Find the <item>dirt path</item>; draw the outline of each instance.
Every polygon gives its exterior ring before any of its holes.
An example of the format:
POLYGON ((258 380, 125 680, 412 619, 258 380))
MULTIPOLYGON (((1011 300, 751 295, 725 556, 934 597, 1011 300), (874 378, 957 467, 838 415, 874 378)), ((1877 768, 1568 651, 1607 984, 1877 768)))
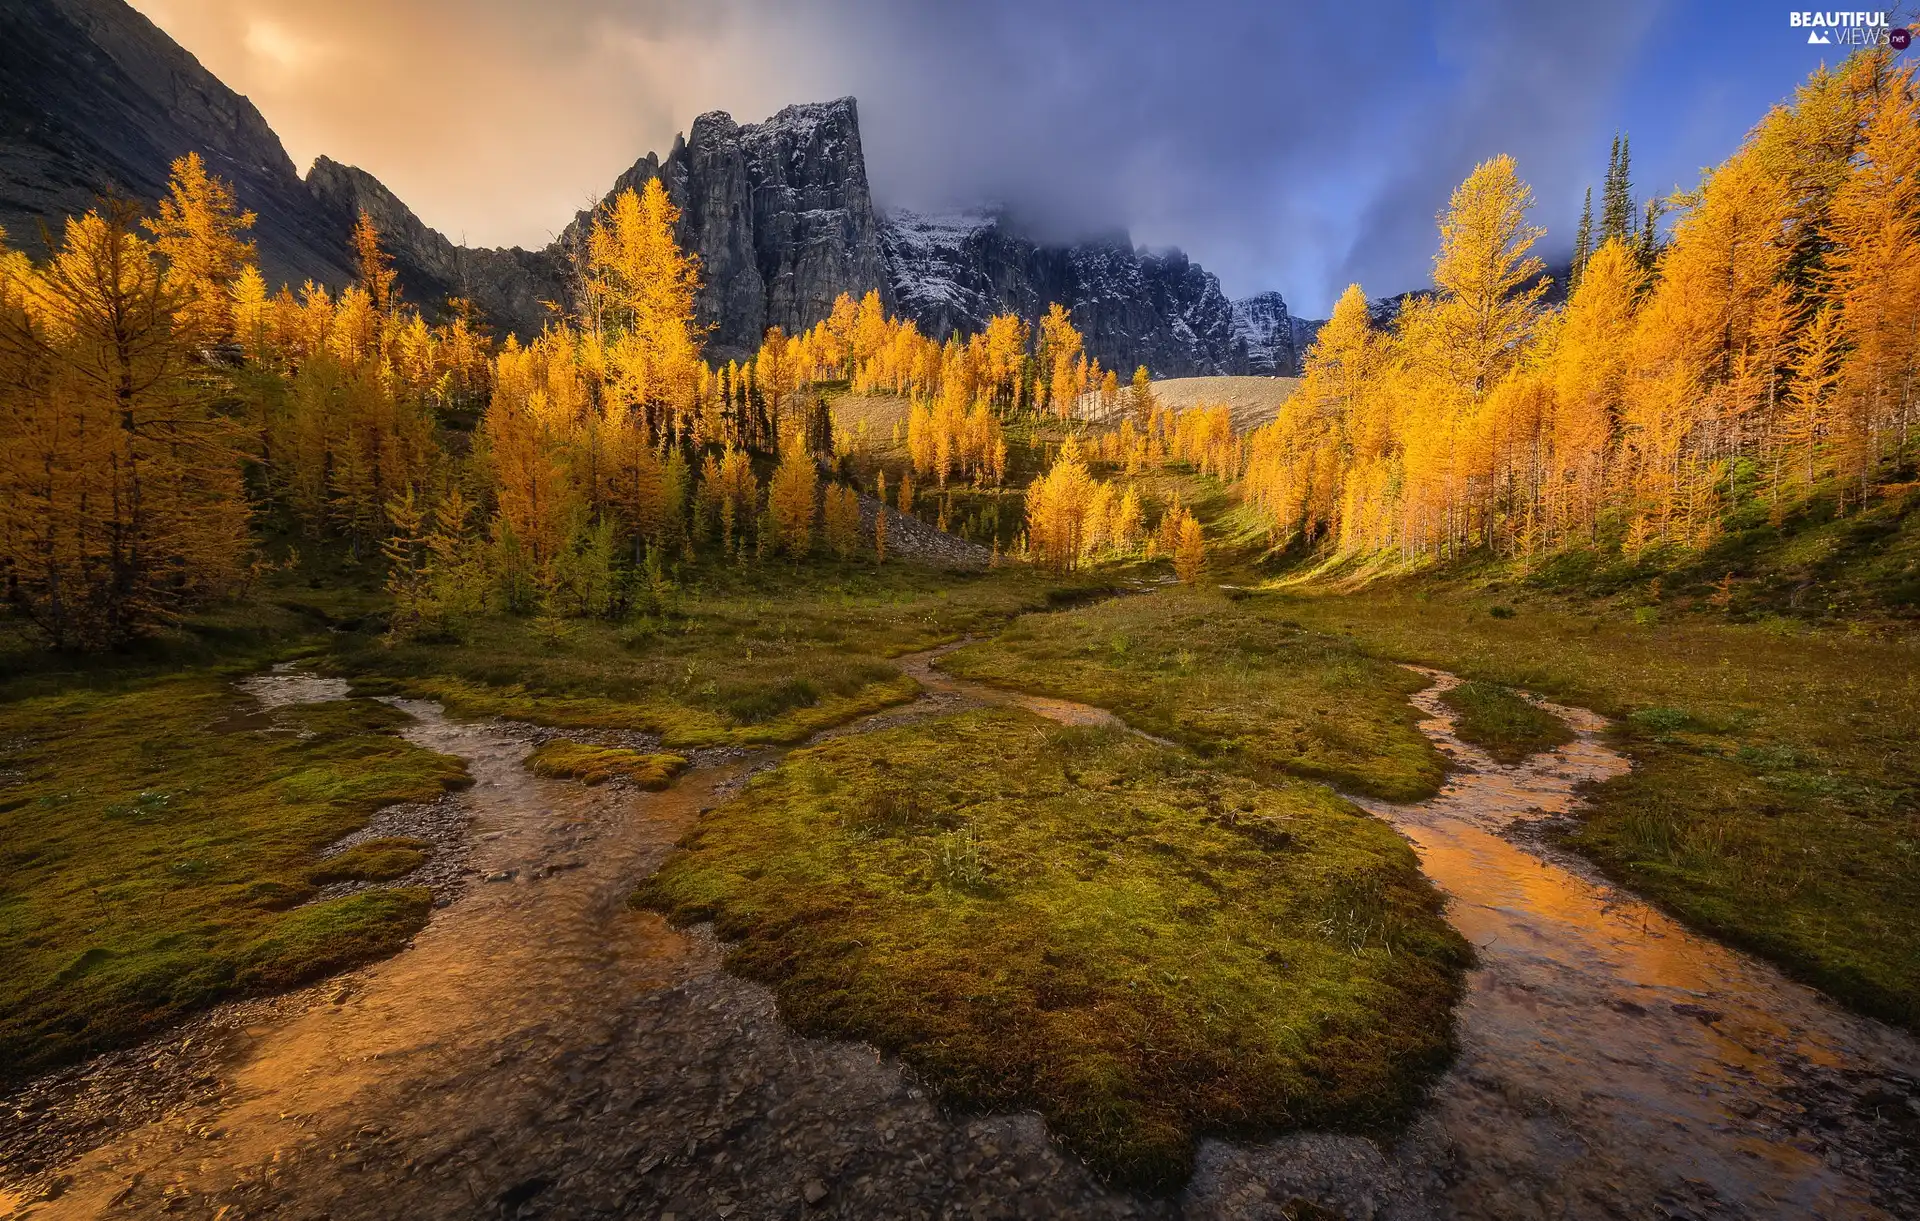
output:
MULTIPOLYGON (((430 703, 406 702, 414 742, 466 758, 477 784, 460 798, 474 821, 472 866, 484 877, 430 923, 407 952, 287 999, 230 1007, 190 1063, 153 1066, 154 1089, 175 1099, 62 1168, 49 1200, 0 1196, 11 1216, 392 1217, 1281 1217, 1294 1198, 1314 1199, 1353 1217, 1914 1216, 1917 1053, 1912 1039, 1843 1013, 1764 967, 1687 933, 1511 827, 1570 807, 1575 783, 1626 765, 1597 739, 1598 718, 1566 708, 1580 741, 1520 768, 1501 768, 1453 736, 1437 701, 1441 683, 1417 696, 1431 734, 1462 768, 1437 799, 1409 807, 1366 803, 1413 839, 1483 958, 1461 1016, 1462 1056, 1426 1116, 1392 1145, 1306 1133, 1256 1147, 1205 1141, 1185 1195, 1161 1201, 1110 1192, 1049 1143, 1035 1116, 946 1116, 893 1064, 861 1045, 798 1039, 781 1027, 767 990, 727 976, 710 935, 675 931, 625 901, 705 808, 724 799, 770 752, 695 768, 664 794, 535 779, 521 766, 533 736, 503 722, 453 722, 430 703)), ((1110 712, 982 688, 934 670, 937 649, 900 660, 930 688, 927 699, 839 731, 857 732, 982 702, 1011 702, 1070 724, 1117 724, 1110 712)))

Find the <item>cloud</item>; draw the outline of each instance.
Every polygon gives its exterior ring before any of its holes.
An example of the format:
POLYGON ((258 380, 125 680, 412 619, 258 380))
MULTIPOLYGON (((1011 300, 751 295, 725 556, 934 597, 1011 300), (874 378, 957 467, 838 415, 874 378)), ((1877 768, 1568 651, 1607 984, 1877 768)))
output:
POLYGON ((1471 4, 1450 11, 1433 28, 1436 87, 1430 92, 1435 105, 1402 114, 1388 144, 1398 151, 1360 213, 1354 241, 1341 268, 1341 280, 1360 282, 1373 294, 1424 285, 1435 245, 1435 220, 1453 189, 1478 162, 1500 153, 1512 154, 1536 192, 1536 219, 1551 229, 1541 252, 1562 257, 1571 249, 1571 222, 1579 210, 1584 168, 1592 166, 1611 105, 1656 14, 1652 0, 1624 0, 1608 8, 1605 21, 1594 20, 1594 10, 1544 5, 1471 4))
POLYGON ((1378 293, 1424 283, 1433 245, 1433 215, 1475 160, 1502 150, 1518 155, 1550 224, 1578 204, 1577 187, 1657 0, 1626 0, 1597 21, 1592 8, 1481 0, 1445 9, 1398 0, 1366 7, 1204 0, 1168 5, 1136 0, 984 0, 966 5, 910 0, 706 0, 329 0, 135 0, 139 6, 262 110, 302 165, 320 152, 367 168, 456 241, 540 244, 645 150, 665 151, 699 111, 723 108, 750 122, 790 102, 857 95, 873 188, 882 205, 933 206, 1003 200, 1049 233, 1126 228, 1143 244, 1183 246, 1237 294, 1278 286, 1304 311, 1324 310, 1351 276, 1378 293))

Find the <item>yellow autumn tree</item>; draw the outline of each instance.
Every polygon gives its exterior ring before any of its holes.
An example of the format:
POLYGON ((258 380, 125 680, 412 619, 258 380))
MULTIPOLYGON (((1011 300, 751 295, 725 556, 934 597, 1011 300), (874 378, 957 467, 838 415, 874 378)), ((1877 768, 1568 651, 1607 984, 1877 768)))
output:
POLYGON ((255 213, 240 211, 230 184, 208 173, 198 153, 190 152, 172 162, 168 194, 159 201, 155 217, 143 222, 166 264, 166 274, 179 302, 173 326, 184 335, 206 344, 224 343, 235 337, 233 290, 255 256, 254 246, 241 235, 255 224, 255 213))
POLYGON ((1591 536, 1605 494, 1616 424, 1621 417, 1630 344, 1645 273, 1636 255, 1619 239, 1610 239, 1591 255, 1568 302, 1553 365, 1553 394, 1544 486, 1545 512, 1557 536, 1577 532, 1591 536))
POLYGON ((61 244, 42 268, 0 246, 0 434, 0 566, 12 603, 59 648, 98 648, 126 641, 227 590, 237 576, 246 544, 247 510, 228 424, 212 410, 212 389, 197 370, 190 326, 175 326, 176 312, 188 306, 187 287, 163 274, 157 249, 136 233, 137 214, 129 204, 112 203, 67 223, 61 244))
POLYGON ((1196 585, 1203 579, 1205 568, 1205 546, 1202 528, 1196 519, 1189 515, 1182 520, 1178 539, 1173 556, 1173 563, 1177 577, 1183 584, 1196 585))
POLYGON ((1859 499, 1886 451, 1903 449, 1912 431, 1916 375, 1920 367, 1920 233, 1920 101, 1916 96, 1914 67, 1907 65, 1888 72, 1872 98, 1862 132, 1857 166, 1833 192, 1827 231, 1831 243, 1821 283, 1838 311, 1834 323, 1845 354, 1838 369, 1833 418, 1834 465, 1852 498, 1859 499))
POLYGON ((1085 389, 1083 382, 1088 368, 1082 363, 1084 344, 1082 335, 1074 326, 1066 308, 1057 303, 1050 303, 1040 322, 1036 361, 1040 376, 1046 379, 1048 397, 1056 415, 1065 419, 1072 415, 1080 393, 1085 389))
POLYGON ((703 330, 696 324, 694 304, 699 285, 697 261, 680 250, 673 235, 680 216, 658 179, 650 179, 641 192, 628 188, 596 214, 590 234, 586 292, 593 320, 605 335, 609 391, 620 402, 640 412, 651 435, 658 435, 669 413, 690 411, 694 403, 703 330))
POLYGON ((1076 439, 1069 435, 1047 473, 1030 483, 1024 496, 1029 547, 1048 565, 1060 571, 1071 571, 1081 563, 1085 549, 1086 518, 1094 493, 1094 485, 1076 439))
POLYGON ((787 448, 769 486, 769 508, 781 547, 793 556, 803 556, 810 550, 817 507, 817 473, 814 461, 803 446, 795 445, 787 448))
POLYGON ((861 545, 861 512, 858 494, 852 487, 833 483, 826 491, 823 508, 823 525, 827 543, 841 560, 848 560, 858 553, 861 545))
POLYGON ((393 268, 391 256, 383 248, 379 231, 370 214, 363 208, 359 213, 350 238, 355 264, 357 286, 365 295, 372 310, 380 315, 392 314, 398 302, 397 274, 393 268))

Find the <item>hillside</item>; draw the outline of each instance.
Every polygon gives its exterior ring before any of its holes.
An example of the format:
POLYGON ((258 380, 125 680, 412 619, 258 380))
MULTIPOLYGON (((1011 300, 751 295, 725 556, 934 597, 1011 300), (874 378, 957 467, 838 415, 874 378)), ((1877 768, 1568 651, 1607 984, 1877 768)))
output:
MULTIPOLYGON (((873 204, 856 102, 852 97, 787 107, 761 123, 740 123, 722 111, 702 113, 664 155, 648 152, 615 180, 606 197, 659 177, 680 213, 676 240, 701 258, 703 280, 697 304, 714 357, 750 356, 768 327, 800 332, 825 317, 838 295, 875 292, 935 337, 976 330, 994 312, 1036 317, 1053 301, 1069 304, 1093 354, 1111 369, 1147 364, 1159 375, 1231 373, 1291 360, 1293 327, 1277 294, 1262 294, 1254 317, 1222 295, 1216 277, 1178 251, 1138 250, 1124 232, 1074 244, 1034 240, 1009 217, 981 212, 935 221, 904 212, 884 216, 873 204)), ((467 248, 448 240, 367 171, 321 155, 303 178, 258 110, 123 0, 14 0, 0 10, 0 223, 15 244, 41 254, 40 226, 86 210, 102 191, 148 200, 162 193, 173 158, 197 150, 259 218, 255 234, 269 283, 343 285, 351 280, 347 236, 362 209, 381 227, 408 298, 437 315, 451 296, 467 297, 499 331, 535 336, 569 295, 567 268, 582 242, 587 216, 554 217, 555 240, 538 250, 467 248)))

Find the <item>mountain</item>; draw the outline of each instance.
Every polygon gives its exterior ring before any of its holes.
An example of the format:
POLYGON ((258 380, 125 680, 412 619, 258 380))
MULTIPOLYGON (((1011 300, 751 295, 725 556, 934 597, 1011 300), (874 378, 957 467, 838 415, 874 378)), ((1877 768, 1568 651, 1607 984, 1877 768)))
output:
POLYGON ((371 175, 322 157, 303 181, 275 133, 248 99, 233 92, 149 20, 119 0, 5 0, 0 5, 0 222, 12 244, 42 254, 41 226, 88 210, 102 193, 117 192, 147 204, 164 193, 173 159, 198 151, 212 172, 230 182, 242 207, 258 214, 253 233, 262 270, 271 284, 312 281, 337 287, 353 279, 347 239, 359 209, 365 206, 386 233, 407 296, 432 311, 454 293, 473 297, 496 323, 525 332, 537 330, 546 310, 539 302, 559 296, 559 266, 542 252, 459 249, 423 223, 371 175))
POLYGON ((262 269, 273 280, 342 282, 351 276, 344 237, 318 208, 274 132, 251 103, 230 90, 142 15, 117 0, 5 0, 0 5, 0 220, 13 244, 39 252, 42 221, 57 230, 61 218, 87 211, 100 193, 114 190, 148 203, 164 192, 172 159, 195 149, 259 217, 256 231, 262 269))
POLYGON ((1304 350, 1299 341, 1299 320, 1292 317, 1280 293, 1267 291, 1232 303, 1233 331, 1241 356, 1240 372, 1272 376, 1291 376, 1297 374, 1304 350))
POLYGON ((883 237, 895 307, 935 338, 980 329, 992 314, 1011 310, 1032 318, 1056 301, 1068 307, 1092 354, 1123 376, 1142 363, 1162 377, 1247 372, 1245 349, 1236 332, 1234 312, 1214 276, 1178 252, 1136 250, 1125 233, 1069 244, 1047 244, 1025 237, 999 208, 938 214, 897 211, 884 217, 883 237))
MULTIPOLYGON (((763 123, 741 125, 724 112, 703 113, 663 161, 650 153, 618 178, 605 199, 659 177, 682 215, 677 235, 683 248, 699 257, 703 285, 696 302, 701 319, 714 327, 708 341, 717 356, 743 356, 756 350, 766 329, 777 325, 792 334, 827 316, 837 295, 879 289, 890 308, 892 303, 877 214, 869 190, 855 99, 844 98, 831 102, 788 106, 763 123)), ((573 249, 591 221, 589 212, 576 215, 554 248, 573 249)))
MULTIPOLYGON (((1123 375, 1141 363, 1160 376, 1293 371, 1299 344, 1277 293, 1229 304, 1214 276, 1179 252, 1136 249, 1124 232, 1070 244, 1036 241, 997 209, 944 216, 880 212, 872 202, 854 99, 787 107, 762 123, 740 124, 721 111, 701 115, 664 158, 648 153, 618 178, 606 197, 658 177, 681 212, 677 240, 699 258, 703 282, 696 305, 716 358, 751 354, 768 326, 800 331, 827 315, 836 296, 877 290, 886 304, 937 337, 980 328, 992 313, 1013 310, 1034 318, 1053 300, 1069 306, 1092 354, 1123 375)), ((0 0, 0 222, 14 244, 40 252, 40 220, 82 212, 107 190, 147 202, 163 194, 173 158, 197 150, 258 217, 254 234, 269 283, 342 285, 352 279, 347 237, 361 209, 372 215, 393 255, 403 293, 432 314, 451 296, 467 297, 496 328, 531 336, 564 301, 591 214, 581 213, 544 250, 466 248, 431 228, 371 174, 322 155, 303 179, 259 111, 122 0, 0 0)))
POLYGON ((552 312, 549 303, 564 301, 567 263, 556 246, 540 251, 459 247, 423 222, 377 178, 363 170, 336 162, 323 155, 311 166, 305 184, 331 232, 350 233, 361 210, 371 216, 395 262, 404 295, 429 309, 455 295, 472 300, 491 323, 524 336, 536 335, 552 312))

